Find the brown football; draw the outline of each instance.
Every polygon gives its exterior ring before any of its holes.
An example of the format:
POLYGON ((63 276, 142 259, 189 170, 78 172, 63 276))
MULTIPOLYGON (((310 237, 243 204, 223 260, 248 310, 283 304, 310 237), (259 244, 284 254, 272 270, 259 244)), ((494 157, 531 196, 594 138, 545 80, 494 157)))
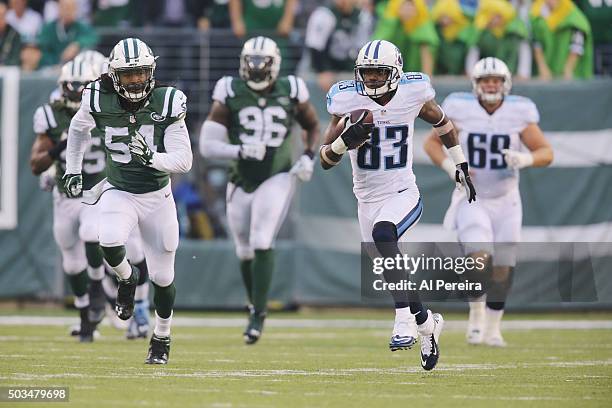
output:
MULTIPOLYGON (((363 112, 366 112, 366 116, 363 123, 369 124, 373 124, 373 114, 370 110, 366 109, 358 109, 350 112, 351 122, 356 122, 359 118, 363 112)), ((339 121, 334 131, 336 139, 343 131, 345 123, 345 118, 339 121)))

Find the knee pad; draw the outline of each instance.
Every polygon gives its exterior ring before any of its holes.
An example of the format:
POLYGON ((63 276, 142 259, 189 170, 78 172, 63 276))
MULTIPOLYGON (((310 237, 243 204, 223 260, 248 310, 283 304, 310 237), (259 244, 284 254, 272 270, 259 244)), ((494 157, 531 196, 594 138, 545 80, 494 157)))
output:
POLYGON ((238 258, 242 261, 247 260, 252 260, 254 257, 254 249, 250 247, 244 246, 236 246, 236 254, 238 258))
POLYGON ((174 270, 170 271, 153 273, 155 272, 149 271, 149 278, 152 283, 158 286, 162 287, 166 287, 170 285, 174 280, 174 270))
POLYGON ((99 240, 98 227, 98 223, 81 223, 79 227, 78 233, 81 240, 85 242, 98 242, 99 240))
POLYGON ((68 275, 75 275, 81 272, 87 268, 87 260, 85 255, 85 251, 84 244, 80 243, 71 248, 62 248, 61 252, 62 256, 62 265, 64 272, 68 275))
POLYGON ((399 248, 397 244, 398 238, 396 225, 387 221, 383 221, 375 224, 372 231, 372 237, 377 248, 380 254, 385 257, 392 257, 399 253, 399 248))

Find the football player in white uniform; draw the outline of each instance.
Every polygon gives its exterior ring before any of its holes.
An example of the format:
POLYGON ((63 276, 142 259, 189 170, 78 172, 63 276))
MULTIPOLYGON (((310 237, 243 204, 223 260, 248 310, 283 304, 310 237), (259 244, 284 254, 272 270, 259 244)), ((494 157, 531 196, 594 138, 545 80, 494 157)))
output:
MULTIPOLYGON (((355 80, 337 82, 327 93, 327 108, 332 117, 324 136, 324 144, 320 150, 321 165, 326 170, 338 164, 345 152, 349 152, 353 173, 354 192, 358 201, 358 216, 363 242, 374 242, 378 251, 385 257, 394 257, 400 253, 397 244, 408 229, 419 220, 423 206, 412 168, 414 120, 418 117, 433 125, 436 133, 447 147, 455 163, 456 181, 461 183, 469 193, 468 198, 470 202, 475 200, 476 193, 471 183, 467 165, 454 128, 434 99, 435 93, 426 74, 418 73, 403 73, 402 57, 397 47, 388 41, 374 40, 362 47, 356 60, 355 80), (365 112, 353 122, 346 114, 359 109, 367 109, 373 113, 374 125, 364 124, 365 112), (344 121, 344 131, 337 137, 334 131, 340 121, 344 121)), ((439 336, 443 326, 443 317, 424 308, 417 293, 393 291, 396 313, 394 329, 389 346, 392 351, 409 348, 415 344, 417 332, 421 341, 421 365, 426 370, 434 369, 439 357, 439 336), (418 327, 414 331, 414 319, 418 327)), ((407 278, 405 271, 387 269, 383 274, 387 282, 398 282, 407 278)))
MULTIPOLYGON (((102 284, 104 273, 103 259, 98 240, 98 220, 96 207, 84 204, 81 200, 68 198, 62 184, 57 184, 64 173, 68 126, 80 103, 82 91, 87 83, 96 79, 93 68, 88 62, 76 59, 65 64, 58 79, 60 94, 55 101, 38 107, 34 114, 33 123, 34 130, 37 136, 32 148, 30 164, 34 175, 41 175, 41 188, 53 192, 53 232, 62 256, 62 265, 75 296, 74 305, 80 312, 80 322, 78 334, 82 342, 92 342, 94 329, 104 316, 105 299, 102 284)), ((92 185, 104 177, 105 159, 100 138, 94 138, 87 147, 85 155, 86 165, 84 171, 87 182, 92 185)))
MULTIPOLYGON (((504 62, 496 58, 488 57, 477 62, 471 74, 473 93, 453 93, 444 100, 443 109, 459 131, 461 145, 468 153, 470 172, 479 194, 479 200, 475 205, 467 206, 462 198, 466 193, 458 189, 454 191, 449 209, 445 218, 445 224, 456 230, 465 252, 473 256, 492 258, 492 268, 485 268, 479 280, 489 281, 485 292, 471 299, 467 339, 469 344, 484 344, 502 347, 506 345, 500 331, 505 299, 510 288, 512 271, 516 263, 515 246, 520 240, 522 208, 519 190, 519 169, 531 166, 539 167, 549 165, 553 158, 553 152, 538 125, 539 114, 535 105, 530 99, 509 94, 511 87, 511 74, 504 62), (521 151, 522 144, 526 146, 528 151, 521 151), (494 247, 482 243, 496 243, 494 247)), ((446 154, 441 143, 432 132, 427 139, 424 146, 432 161, 453 176, 454 168, 452 161, 446 154)))

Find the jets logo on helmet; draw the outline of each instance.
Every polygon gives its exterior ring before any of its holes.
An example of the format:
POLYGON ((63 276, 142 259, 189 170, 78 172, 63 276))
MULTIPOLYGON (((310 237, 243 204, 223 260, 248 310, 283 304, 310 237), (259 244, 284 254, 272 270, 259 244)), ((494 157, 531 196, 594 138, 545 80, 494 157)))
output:
POLYGON ((250 39, 246 41, 241 51, 239 75, 247 84, 252 89, 256 91, 264 90, 274 83, 278 77, 281 63, 281 56, 280 51, 275 41, 267 37, 259 36, 250 39))
POLYGON ((135 38, 127 38, 116 44, 110 55, 108 72, 113 82, 114 87, 117 93, 122 97, 132 102, 137 102, 145 99, 153 89, 155 84, 154 75, 156 64, 156 58, 153 54, 152 50, 142 40, 135 38))
POLYGON ((500 59, 491 57, 487 57, 478 61, 474 66, 471 75, 474 95, 475 93, 478 98, 484 102, 494 103, 500 101, 504 96, 509 94, 512 86, 511 74, 505 63, 500 59), (493 92, 484 89, 484 87, 480 84, 480 80, 489 77, 497 77, 502 79, 502 85, 493 92))
POLYGON ((401 54, 398 48, 391 42, 384 40, 373 40, 364 45, 359 52, 356 61, 354 73, 357 86, 357 91, 361 94, 376 98, 380 97, 397 89, 403 70, 403 62, 401 54), (364 81, 364 73, 371 69, 381 70, 386 73, 386 79, 373 83, 364 81))
POLYGON ((94 72, 92 65, 86 60, 77 57, 73 60, 68 62, 62 66, 61 72, 58 81, 61 89, 62 101, 68 108, 75 110, 79 108, 83 90, 88 83, 95 80, 97 78, 94 72))

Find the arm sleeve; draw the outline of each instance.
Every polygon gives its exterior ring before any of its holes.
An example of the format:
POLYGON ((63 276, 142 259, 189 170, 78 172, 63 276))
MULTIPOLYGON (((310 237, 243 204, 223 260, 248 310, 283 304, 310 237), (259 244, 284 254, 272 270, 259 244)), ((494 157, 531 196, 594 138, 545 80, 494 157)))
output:
POLYGON ((192 163, 192 153, 188 130, 183 120, 179 120, 166 128, 164 135, 164 144, 166 151, 165 153, 154 152, 151 167, 169 173, 186 173, 191 169, 192 163))
POLYGON ((206 120, 203 124, 201 129, 199 143, 199 150, 202 156, 206 158, 221 159, 238 159, 241 146, 230 144, 229 140, 227 128, 221 124, 211 120, 206 120))
POLYGON ((36 110, 33 117, 33 129, 36 134, 43 134, 47 132, 48 128, 48 124, 46 119, 44 110, 44 106, 39 106, 36 110))
POLYGON ((89 111, 82 107, 86 104, 82 104, 80 108, 72 119, 70 125, 68 133, 68 140, 66 152, 66 173, 71 174, 77 174, 81 173, 83 156, 91 136, 90 132, 95 126, 95 122, 89 111))

